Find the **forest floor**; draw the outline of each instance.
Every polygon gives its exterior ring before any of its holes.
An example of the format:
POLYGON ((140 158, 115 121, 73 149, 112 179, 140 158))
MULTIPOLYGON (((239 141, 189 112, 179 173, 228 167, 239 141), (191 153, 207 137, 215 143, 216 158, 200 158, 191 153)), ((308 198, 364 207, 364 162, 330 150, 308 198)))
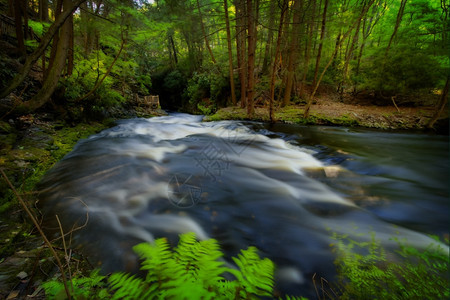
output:
MULTIPOLYGON (((0 167, 6 174, 20 194, 30 206, 34 206, 35 198, 35 185, 50 167, 71 150, 78 140, 112 125, 95 122, 78 124, 71 126, 45 114, 34 114, 11 120, 0 120, 0 167)), ((43 280, 47 280, 58 274, 55 262, 49 251, 17 200, 16 196, 10 189, 5 179, 0 175, 0 299, 23 299, 32 294, 34 299, 42 299, 43 292, 39 285, 43 280)), ((415 107, 399 107, 398 111, 394 106, 358 105, 344 103, 325 97, 318 97, 316 102, 312 105, 309 119, 303 119, 303 105, 294 105, 277 109, 275 115, 276 121, 285 123, 327 125, 353 126, 382 129, 398 129, 417 130, 424 129, 435 110, 433 106, 415 107)), ((214 115, 205 117, 205 121, 224 119, 247 119, 245 110, 237 107, 220 108, 214 115)), ((253 120, 269 121, 267 108, 257 106, 253 120)), ((82 258, 75 255, 72 256, 72 271, 77 274, 82 268, 82 258)), ((439 123, 448 135, 448 110, 446 110, 439 123)), ((61 246, 57 251, 64 257, 64 250, 61 246)), ((140 113, 136 115, 149 116, 140 113)))

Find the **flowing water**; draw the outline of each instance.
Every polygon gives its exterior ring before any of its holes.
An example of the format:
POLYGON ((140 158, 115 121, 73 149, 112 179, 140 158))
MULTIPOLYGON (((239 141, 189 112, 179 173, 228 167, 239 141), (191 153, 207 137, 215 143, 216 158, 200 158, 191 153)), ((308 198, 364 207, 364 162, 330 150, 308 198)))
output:
POLYGON ((59 216, 65 232, 82 227, 73 232, 72 245, 80 248, 92 262, 100 264, 104 272, 119 270, 135 270, 139 266, 130 247, 140 242, 167 236, 175 246, 179 233, 194 231, 199 239, 216 238, 228 258, 251 245, 257 246, 262 256, 270 257, 277 265, 277 288, 284 292, 306 295, 314 294, 311 279, 314 273, 329 279, 334 277, 333 256, 330 247, 332 233, 348 234, 354 240, 368 240, 372 231, 386 248, 395 247, 391 237, 404 238, 415 247, 424 247, 433 241, 425 234, 448 236, 449 220, 449 180, 448 137, 420 134, 391 133, 328 127, 310 127, 229 121, 201 123, 201 117, 181 114, 164 117, 121 121, 119 125, 79 142, 75 148, 47 174, 41 184, 40 204, 49 230, 57 228, 55 214, 59 216))

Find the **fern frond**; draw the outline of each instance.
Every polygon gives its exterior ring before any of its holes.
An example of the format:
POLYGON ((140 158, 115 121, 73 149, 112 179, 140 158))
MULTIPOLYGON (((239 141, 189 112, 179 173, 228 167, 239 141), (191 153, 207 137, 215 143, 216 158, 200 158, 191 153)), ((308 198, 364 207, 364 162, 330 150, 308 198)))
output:
POLYGON ((247 292, 259 296, 271 296, 274 282, 273 276, 274 270, 274 265, 272 261, 266 258, 262 260, 259 256, 255 247, 250 247, 246 250, 241 250, 241 254, 238 255, 238 258, 233 258, 233 260, 240 269, 242 274, 238 276, 237 272, 233 271, 232 274, 237 275, 238 280, 243 283, 243 286, 247 292))
POLYGON ((112 299, 125 299, 123 298, 132 299, 143 299, 144 295, 148 295, 148 288, 147 284, 145 284, 143 280, 132 275, 124 273, 113 273, 109 279, 110 287, 114 292, 112 299))
POLYGON ((65 291, 63 283, 60 281, 52 280, 43 283, 42 286, 44 288, 47 299, 55 299, 60 297, 61 296, 65 295, 65 291))

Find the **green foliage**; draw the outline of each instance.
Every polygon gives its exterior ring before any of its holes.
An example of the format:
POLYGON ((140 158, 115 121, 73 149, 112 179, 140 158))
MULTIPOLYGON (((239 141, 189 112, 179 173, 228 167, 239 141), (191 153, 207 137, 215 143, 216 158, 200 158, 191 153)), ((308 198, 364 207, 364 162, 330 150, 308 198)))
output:
POLYGON ((47 25, 46 23, 32 20, 28 20, 28 26, 32 28, 33 32, 39 36, 41 36, 44 34, 44 30, 48 27, 48 23, 47 25))
MULTIPOLYGON (((104 277, 95 272, 88 278, 77 278, 72 280, 73 289, 71 294, 77 299, 81 298, 142 299, 188 299, 257 299, 264 296, 272 297, 274 265, 268 258, 261 259, 257 253, 257 249, 253 247, 243 250, 233 260, 238 268, 227 268, 221 259, 223 255, 216 240, 197 241, 194 233, 181 234, 178 246, 171 250, 168 241, 163 238, 156 240, 154 244, 144 243, 135 246, 134 250, 142 260, 141 269, 146 272, 145 279, 124 273, 115 273, 109 277, 107 284, 104 277), (230 282, 223 276, 228 273, 236 278, 230 282)), ((51 281, 43 284, 47 296, 51 299, 63 296, 64 288, 60 282, 51 281)))
POLYGON ((185 96, 188 100, 191 107, 206 115, 210 115, 216 111, 218 107, 226 105, 226 100, 229 93, 229 80, 221 75, 213 72, 207 73, 197 73, 196 71, 188 82, 185 92, 185 96))
POLYGON ((210 98, 211 94, 210 92, 211 86, 210 80, 208 74, 204 73, 194 73, 192 77, 187 84, 186 93, 190 103, 195 104, 205 98, 210 98))
POLYGON ((438 86, 442 78, 446 68, 445 64, 445 60, 440 61, 436 58, 419 51, 407 45, 400 45, 393 48, 384 62, 383 58, 382 51, 375 52, 373 58, 372 63, 365 66, 363 70, 365 74, 360 87, 361 88, 389 93, 407 93, 411 91, 428 88, 429 89, 438 86))
POLYGON ((432 244, 422 251, 399 243, 400 248, 397 252, 397 261, 391 257, 387 259, 388 253, 375 238, 374 233, 370 242, 359 242, 349 239, 345 236, 334 234, 336 241, 334 248, 338 255, 336 262, 339 276, 338 286, 342 294, 340 298, 345 299, 446 299, 450 298, 448 270, 448 254, 437 244, 432 244))
MULTIPOLYGON (((105 285, 105 276, 99 275, 98 270, 94 270, 88 277, 73 277, 69 288, 71 292, 71 296, 75 299, 89 299, 93 298, 100 299, 108 299, 108 294, 103 288, 105 285)), ((47 299, 65 299, 66 295, 63 283, 57 280, 53 280, 42 283, 42 287, 45 289, 47 299)))

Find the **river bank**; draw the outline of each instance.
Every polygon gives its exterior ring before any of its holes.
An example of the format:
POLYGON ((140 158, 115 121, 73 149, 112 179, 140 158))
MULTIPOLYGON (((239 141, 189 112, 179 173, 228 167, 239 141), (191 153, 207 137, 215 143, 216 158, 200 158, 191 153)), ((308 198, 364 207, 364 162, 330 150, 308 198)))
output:
MULTIPOLYGON (((366 105, 358 105, 348 104, 319 97, 311 107, 309 118, 303 119, 304 105, 293 105, 276 109, 274 114, 275 122, 292 124, 342 126, 370 128, 384 130, 427 130, 427 124, 435 112, 436 108, 432 106, 412 107, 398 107, 398 110, 394 105, 388 106, 366 105)), ((215 114, 205 117, 204 121, 231 120, 244 120, 248 119, 246 109, 238 107, 228 107, 219 109, 215 114)), ((434 126, 434 132, 448 135, 449 131, 449 125, 448 121, 449 113, 446 109, 434 126)), ((266 122, 270 121, 267 108, 260 107, 255 109, 255 113, 252 120, 266 122)))
MULTIPOLYGON (((73 147, 79 140, 113 125, 113 121, 99 122, 88 122, 76 124, 68 124, 48 114, 34 114, 13 119, 0 121, 0 166, 19 193, 32 208, 35 202, 34 189, 35 185, 46 172, 67 153, 71 151, 73 147)), ((36 299, 43 296, 39 286, 42 281, 50 278, 58 272, 54 260, 39 235, 8 185, 3 176, 0 180, 0 298, 19 299, 31 294, 36 299)), ((399 111, 393 106, 373 106, 351 105, 330 101, 319 101, 312 106, 310 119, 303 119, 303 106, 291 106, 278 109, 275 114, 276 121, 283 123, 363 127, 387 130, 423 130, 434 111, 434 107, 400 107, 399 111)), ((204 121, 211 121, 227 119, 247 119, 245 110, 237 107, 220 108, 214 115, 204 117, 204 121)), ((71 263, 75 273, 89 268, 88 263, 75 253, 72 257, 71 263)), ((257 108, 254 119, 260 121, 268 121, 267 108, 257 108)), ((446 116, 442 116, 438 124, 438 132, 448 132, 448 112, 446 116)), ((57 251, 64 257, 64 250, 61 246, 57 251)), ((39 219, 39 210, 34 211, 39 219)), ((147 118, 151 114, 140 114, 147 118)))
MULTIPOLYGON (((56 115, 45 113, 38 113, 0 121, 0 167, 16 190, 32 210, 39 222, 41 213, 35 208, 36 194, 35 186, 46 172, 57 162, 70 152, 78 141, 100 131, 115 125, 113 119, 75 123, 62 120, 56 115)), ((58 271, 53 257, 15 195, 3 175, 0 175, 0 299, 22 299, 32 294, 34 300, 44 296, 39 286, 42 281, 52 278, 58 271)), ((86 262, 75 254, 71 263, 75 273, 79 271, 86 262)), ((163 112, 144 111, 140 108, 135 111, 134 116, 150 117, 163 112)), ((64 257, 64 250, 61 246, 57 251, 64 257)))

